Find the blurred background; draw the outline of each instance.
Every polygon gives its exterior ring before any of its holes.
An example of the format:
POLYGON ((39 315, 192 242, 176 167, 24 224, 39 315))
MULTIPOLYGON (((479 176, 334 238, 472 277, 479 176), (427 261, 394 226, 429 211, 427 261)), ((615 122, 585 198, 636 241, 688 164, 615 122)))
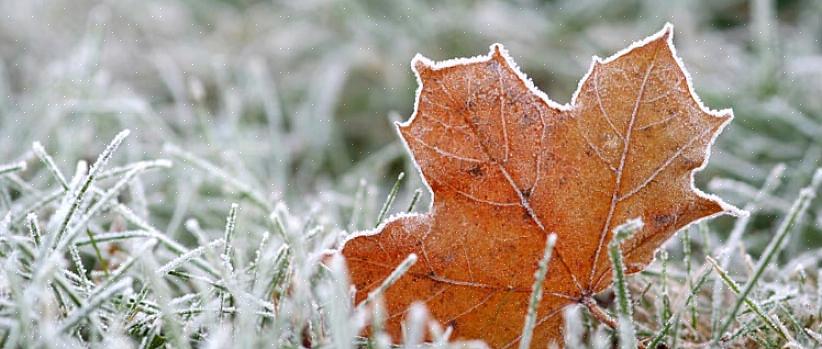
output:
MULTIPOLYGON (((350 231, 370 226, 398 173, 407 172, 396 204, 404 209, 421 183, 391 124, 407 118, 412 111, 416 84, 408 63, 417 51, 434 60, 485 54, 492 43, 502 42, 536 85, 561 104, 567 102, 594 55, 606 56, 659 30, 668 21, 675 25, 675 45, 692 77, 697 92, 710 108, 734 108, 736 119, 719 138, 709 167, 698 176, 699 185, 742 207, 753 198, 770 170, 779 162, 787 165, 785 184, 764 202, 745 241, 750 246, 763 244, 822 158, 822 2, 811 0, 600 1, 582 0, 535 1, 192 1, 77 1, 0 1, 0 163, 32 158, 31 143, 40 140, 67 174, 79 158, 92 161, 114 134, 127 127, 133 134, 115 161, 119 164, 158 157, 176 159, 174 170, 146 176, 129 195, 144 203, 147 217, 176 236, 185 217, 196 217, 210 226, 221 226, 231 200, 248 200, 266 210, 271 203, 284 202, 291 211, 337 230, 350 231)), ((822 243, 818 203, 788 248, 797 254, 822 243)), ((6 191, 0 195, 0 212, 7 210, 16 194, 6 191)), ((32 183, 52 181, 46 171, 38 171, 32 183)), ((424 210, 431 197, 424 192, 417 210, 424 210)), ((730 218, 717 223, 728 226, 730 218)))

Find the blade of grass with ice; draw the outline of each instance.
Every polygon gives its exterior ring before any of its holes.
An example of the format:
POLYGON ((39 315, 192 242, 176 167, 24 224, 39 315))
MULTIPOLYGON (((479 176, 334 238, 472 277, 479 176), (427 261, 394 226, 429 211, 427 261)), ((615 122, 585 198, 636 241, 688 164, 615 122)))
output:
MULTIPOLYGON (((784 164, 777 164, 771 171, 754 198, 746 204, 743 210, 749 214, 737 218, 727 241, 722 247, 720 262, 718 266, 722 269, 727 269, 739 243, 753 216, 760 209, 760 203, 778 187, 786 167, 784 164)), ((719 325, 719 320, 721 316, 723 300, 722 285, 720 278, 714 279, 712 298, 711 328, 715 331, 719 325)))
POLYGON ((553 250, 557 239, 556 234, 550 234, 546 240, 546 244, 543 255, 534 276, 535 280, 533 285, 528 309, 524 323, 519 345, 519 349, 525 349, 529 348, 537 320, 537 309, 542 298, 543 286, 547 273, 553 250))
POLYGON ((172 144, 165 144, 164 149, 170 154, 188 163, 210 175, 215 177, 237 190, 242 196, 246 197, 253 203, 268 212, 274 211, 274 207, 259 193, 255 191, 252 187, 236 178, 236 176, 230 175, 220 168, 205 160, 172 144))
POLYGON ((226 223, 224 233, 224 249, 221 257, 222 257, 225 267, 229 271, 233 271, 232 252, 232 238, 234 234, 236 227, 237 213, 239 205, 237 203, 233 203, 230 208, 228 218, 227 216, 226 223))
POLYGON ((86 178, 80 188, 71 194, 71 198, 69 202, 70 206, 64 218, 56 231, 55 238, 51 239, 51 244, 50 248, 53 249, 61 242, 71 219, 80 205, 85 194, 91 186, 97 175, 108 162, 111 158, 124 139, 129 135, 130 131, 126 130, 116 135, 111 142, 98 157, 88 173, 86 178))
POLYGON ((620 245, 623 240, 637 231, 642 228, 643 224, 641 220, 635 219, 627 222, 615 228, 612 240, 609 244, 608 249, 609 255, 612 265, 614 282, 613 283, 617 301, 617 314, 619 343, 620 349, 636 349, 637 345, 636 332, 633 321, 633 315, 632 304, 625 277, 625 267, 623 261, 623 257, 620 245))
POLYGON ((25 170, 27 166, 25 162, 17 162, 19 163, 8 164, 4 164, 0 165, 0 176, 7 174, 25 170))
POLYGON ((71 329, 80 322, 87 318, 90 313, 99 307, 105 302, 111 300, 113 296, 121 292, 132 285, 132 280, 127 278, 120 281, 110 286, 102 292, 90 298, 87 303, 70 314, 66 319, 62 321, 61 325, 58 331, 64 333, 71 329))
POLYGON ((35 247, 39 247, 41 243, 41 236, 42 234, 39 226, 37 220, 37 216, 34 212, 27 215, 27 220, 30 234, 35 244, 35 247))
POLYGON ((822 169, 818 169, 814 175, 809 186, 801 190, 799 195, 788 214, 783 220, 774 236, 766 248, 758 262, 752 276, 747 282, 742 290, 739 294, 735 303, 726 319, 718 330, 714 334, 713 343, 718 343, 722 335, 736 319, 736 315, 739 311, 746 298, 754 288, 767 267, 770 265, 770 261, 778 254, 786 237, 793 229, 798 220, 802 218, 815 194, 822 182, 822 169))
POLYGON ((405 175, 402 171, 398 176, 394 184, 391 188, 387 197, 380 211, 376 220, 375 227, 380 225, 391 207, 393 203, 396 198, 400 185, 405 175))
POLYGON ((219 239, 213 241, 206 245, 198 247, 194 249, 188 251, 171 261, 160 267, 156 272, 161 275, 166 274, 178 268, 182 265, 193 260, 198 257, 206 253, 207 249, 212 249, 224 244, 224 239, 219 239))
MULTIPOLYGON (((759 304, 749 297, 745 297, 744 301, 749 308, 770 328, 778 333, 780 336, 789 341, 794 341, 786 332, 782 330, 783 326, 778 326, 773 319, 768 316, 759 304)), ((737 296, 741 291, 739 286, 727 273, 719 264, 716 260, 709 256, 705 257, 711 264, 713 268, 720 278, 737 296)))
POLYGON ((49 172, 54 176, 60 186, 65 190, 69 190, 69 184, 65 177, 59 169, 56 164, 53 158, 48 154, 43 146, 38 142, 34 142, 32 147, 35 154, 44 164, 49 172))
POLYGON ((91 219, 109 205, 109 202, 116 198, 129 182, 139 174, 145 171, 145 167, 139 166, 130 171, 110 189, 101 195, 101 196, 95 203, 67 233, 63 239, 58 244, 56 250, 60 251, 73 242, 73 241, 81 231, 85 230, 86 226, 91 219))
POLYGON ((367 295, 367 298, 360 303, 357 307, 359 309, 363 309, 375 301, 376 298, 381 297, 384 292, 390 287, 412 267, 416 263, 418 259, 417 255, 412 253, 407 256, 392 272, 389 276, 385 278, 381 284, 367 295))

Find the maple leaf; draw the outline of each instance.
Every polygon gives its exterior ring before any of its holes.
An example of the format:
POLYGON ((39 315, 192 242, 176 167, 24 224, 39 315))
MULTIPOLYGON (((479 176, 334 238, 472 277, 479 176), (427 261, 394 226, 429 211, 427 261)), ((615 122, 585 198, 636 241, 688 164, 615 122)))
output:
POLYGON ((555 233, 558 237, 539 309, 533 343, 540 348, 553 341, 561 343, 563 325, 562 308, 604 290, 611 284, 611 266, 605 251, 614 227, 632 218, 640 218, 647 224, 621 245, 629 274, 639 271, 652 261, 655 250, 680 228, 701 219, 737 209, 693 187, 693 174, 706 164, 711 143, 733 116, 730 110, 712 111, 703 106, 693 92, 688 77, 672 46, 670 23, 658 33, 603 61, 596 57, 569 104, 559 105, 540 92, 518 69, 501 45, 495 43, 487 56, 435 63, 419 55, 411 61, 420 85, 412 118, 397 128, 434 196, 429 214, 395 216, 373 231, 355 234, 342 246, 356 290, 356 301, 362 301, 408 254, 415 253, 421 259, 385 293, 388 333, 400 339, 400 324, 412 302, 425 302, 434 318, 453 328, 454 338, 481 339, 494 347, 510 347, 519 340, 536 269, 548 234, 555 233))

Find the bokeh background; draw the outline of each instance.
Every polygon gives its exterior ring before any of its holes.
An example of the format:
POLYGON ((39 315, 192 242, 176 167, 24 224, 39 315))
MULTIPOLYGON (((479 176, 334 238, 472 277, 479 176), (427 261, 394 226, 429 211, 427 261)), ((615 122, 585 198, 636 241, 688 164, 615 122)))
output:
MULTIPOLYGON (((167 155, 167 143, 204 158, 249 185, 271 202, 284 200, 298 210, 319 210, 330 201, 351 199, 365 179, 364 195, 381 196, 400 171, 406 171, 411 179, 404 182, 400 201, 421 186, 391 124, 411 115, 416 84, 408 63, 416 52, 436 60, 484 54, 492 42, 504 43, 524 71, 555 101, 567 102, 594 55, 606 56, 660 29, 667 20, 675 25, 675 44, 693 78, 696 90, 710 108, 733 107, 737 120, 721 135, 708 169, 698 176, 701 188, 713 190, 742 206, 754 194, 772 166, 781 162, 788 166, 788 183, 777 195, 792 199, 820 161, 822 147, 822 2, 812 0, 608 1, 251 1, 34 1, 0 1, 0 159, 6 163, 27 155, 32 141, 41 141, 68 171, 78 158, 93 159, 110 137, 125 127, 133 131, 126 161, 167 155), (709 180, 717 176, 737 181, 716 181, 708 188, 709 180)), ((209 199, 209 190, 193 190, 210 175, 177 165, 178 174, 150 180, 155 195, 147 197, 158 219, 170 220, 177 201, 162 193, 188 200, 209 199)), ((228 204, 221 199, 196 208, 224 212, 228 204)), ((775 197, 769 210, 783 213, 789 202, 775 197)), ((819 223, 803 238, 816 241, 819 223)), ((769 230, 769 220, 756 226, 769 230)))

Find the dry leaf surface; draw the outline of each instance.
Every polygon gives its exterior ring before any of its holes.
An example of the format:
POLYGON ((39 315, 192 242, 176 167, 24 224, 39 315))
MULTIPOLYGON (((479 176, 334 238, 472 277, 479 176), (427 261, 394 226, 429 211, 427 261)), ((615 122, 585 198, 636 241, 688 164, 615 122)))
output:
POLYGON ((549 233, 559 236, 540 305, 533 344, 538 348, 562 339, 562 308, 603 290, 611 284, 611 267, 605 252, 614 227, 629 219, 640 217, 646 225, 622 245, 628 272, 639 272, 652 260, 655 250, 680 228, 700 219, 735 209, 693 187, 693 174, 705 164, 712 140, 732 118, 730 110, 712 111, 700 104, 672 47, 671 26, 604 61, 596 58, 570 103, 562 106, 548 99, 521 73, 500 45, 493 45, 488 56, 434 63, 418 55, 412 62, 420 84, 414 115, 398 129, 435 198, 429 214, 396 216, 374 231, 354 235, 342 246, 360 302, 410 253, 417 253, 420 261, 384 295, 388 313, 387 330, 395 339, 402 338, 400 325, 411 302, 425 302, 434 318, 454 330, 452 338, 482 339, 495 348, 510 347, 519 341, 535 271, 549 233))

